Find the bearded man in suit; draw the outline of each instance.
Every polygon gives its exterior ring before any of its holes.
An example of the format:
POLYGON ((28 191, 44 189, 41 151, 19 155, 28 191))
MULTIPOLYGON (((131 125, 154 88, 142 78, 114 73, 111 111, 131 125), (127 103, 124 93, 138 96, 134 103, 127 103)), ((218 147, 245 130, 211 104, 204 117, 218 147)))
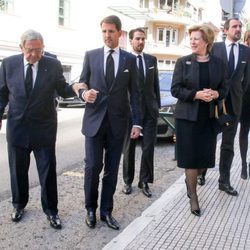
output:
POLYGON ((224 32, 226 35, 226 40, 223 42, 219 42, 215 43, 212 49, 212 54, 222 59, 226 66, 228 72, 226 81, 229 88, 225 103, 226 105, 227 111, 232 117, 232 121, 230 125, 226 127, 222 133, 222 138, 219 167, 220 174, 219 181, 219 190, 224 191, 228 194, 236 197, 239 193, 231 186, 230 179, 230 171, 234 155, 234 139, 237 131, 237 127, 242 108, 242 103, 243 95, 247 87, 250 83, 250 49, 247 47, 239 43, 240 37, 241 39, 242 24, 240 20, 236 18, 231 18, 226 21, 224 25, 224 32))
MULTIPOLYGON (((132 52, 137 58, 137 66, 139 70, 139 82, 142 95, 141 99, 142 121, 142 153, 140 167, 138 187, 141 189, 143 194, 147 197, 151 197, 152 193, 147 183, 153 183, 154 173, 154 148, 156 139, 157 127, 157 121, 161 104, 160 97, 158 73, 157 62, 157 58, 149 54, 143 53, 143 51, 145 44, 145 31, 141 28, 131 29, 129 33, 130 43, 132 48, 132 52)), ((137 140, 130 137, 130 129, 128 129, 125 140, 123 154, 124 152, 123 163, 123 179, 125 183, 122 192, 128 195, 132 192, 132 183, 134 178, 135 168, 135 152, 137 140)))

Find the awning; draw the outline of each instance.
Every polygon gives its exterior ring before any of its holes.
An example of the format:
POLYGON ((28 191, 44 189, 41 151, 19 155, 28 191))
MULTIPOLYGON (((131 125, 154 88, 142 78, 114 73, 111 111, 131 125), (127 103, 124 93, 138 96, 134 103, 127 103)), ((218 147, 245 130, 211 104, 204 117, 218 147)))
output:
POLYGON ((147 13, 146 11, 144 12, 142 11, 129 6, 108 6, 109 9, 113 10, 122 14, 131 18, 136 19, 141 19, 145 20, 152 19, 147 13))

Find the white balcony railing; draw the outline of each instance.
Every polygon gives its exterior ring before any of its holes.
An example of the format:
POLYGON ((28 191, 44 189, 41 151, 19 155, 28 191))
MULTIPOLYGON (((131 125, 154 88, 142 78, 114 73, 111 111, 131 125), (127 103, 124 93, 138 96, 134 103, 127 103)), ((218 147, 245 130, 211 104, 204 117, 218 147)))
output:
POLYGON ((152 54, 159 54, 177 56, 183 56, 188 54, 192 51, 185 45, 171 45, 167 47, 164 44, 152 42, 147 42, 145 45, 145 51, 152 54))

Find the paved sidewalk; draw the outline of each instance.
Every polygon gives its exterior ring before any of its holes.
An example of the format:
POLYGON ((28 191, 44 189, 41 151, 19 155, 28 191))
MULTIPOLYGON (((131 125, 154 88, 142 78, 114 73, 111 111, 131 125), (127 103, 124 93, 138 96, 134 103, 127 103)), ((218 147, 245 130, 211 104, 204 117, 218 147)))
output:
POLYGON ((230 196, 224 192, 218 190, 218 179, 219 173, 218 169, 219 149, 221 141, 218 141, 216 157, 217 161, 217 167, 208 171, 206 181, 206 185, 198 188, 198 196, 202 214, 199 218, 190 213, 190 209, 189 200, 186 195, 186 189, 184 183, 184 175, 180 178, 157 200, 115 238, 102 249, 106 250, 139 249, 155 249, 238 249, 250 249, 250 181, 240 179, 241 159, 238 144, 238 136, 235 139, 235 155, 231 171, 231 183, 239 192, 239 197, 234 197, 230 196))
MULTIPOLYGON (((95 229, 89 229, 84 222, 86 211, 84 207, 83 177, 84 175, 82 162, 77 162, 59 174, 57 179, 59 200, 58 208, 60 217, 62 220, 62 230, 56 230, 50 227, 45 215, 42 210, 40 200, 40 185, 31 185, 29 192, 30 199, 26 207, 23 219, 17 223, 13 223, 10 219, 10 214, 12 210, 11 199, 9 195, 0 197, 0 250, 14 250, 18 249, 25 250, 70 250, 74 249, 79 250, 100 250, 114 238, 134 220, 140 216, 143 211, 160 198, 163 193, 183 174, 183 171, 176 167, 176 162, 172 160, 174 153, 174 145, 163 140, 157 142, 155 153, 156 157, 154 183, 151 187, 154 195, 149 199, 143 195, 141 190, 137 187, 139 167, 136 168, 135 180, 133 184, 133 191, 131 195, 127 196, 122 193, 122 189, 124 184, 122 178, 122 165, 120 168, 116 192, 114 197, 115 203, 113 214, 121 226, 120 231, 113 230, 107 227, 106 223, 100 221, 99 208, 97 211, 97 224, 95 229)), ((141 150, 137 150, 136 157, 136 165, 139 166, 141 155, 141 150)), ((1 158, 3 153, 1 149, 1 158)))

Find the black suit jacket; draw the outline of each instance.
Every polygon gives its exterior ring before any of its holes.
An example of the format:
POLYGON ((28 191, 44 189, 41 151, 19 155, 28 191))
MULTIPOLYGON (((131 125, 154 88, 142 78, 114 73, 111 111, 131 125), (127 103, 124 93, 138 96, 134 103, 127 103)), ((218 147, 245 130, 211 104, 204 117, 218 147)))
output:
POLYGON ((141 91, 143 99, 142 105, 142 111, 143 109, 144 104, 145 105, 153 118, 157 118, 158 117, 159 109, 161 106, 160 95, 158 74, 157 61, 156 57, 153 56, 148 54, 143 53, 146 69, 146 75, 145 80, 143 83, 139 83, 141 84, 141 91))
POLYGON ((54 101, 54 94, 55 90, 63 97, 75 96, 71 86, 67 84, 63 75, 62 67, 59 61, 51 57, 43 56, 40 60, 38 66, 38 70, 35 84, 29 99, 26 96, 24 81, 24 72, 23 55, 21 54, 5 58, 2 63, 0 71, 0 120, 2 117, 4 108, 9 101, 9 107, 7 121, 7 141, 14 146, 40 148, 49 146, 54 144, 56 140, 57 122, 57 114, 54 101))
POLYGON ((118 72, 109 90, 107 85, 104 74, 104 47, 86 52, 84 62, 83 69, 80 78, 80 82, 84 82, 88 85, 88 89, 94 89, 98 91, 97 98, 94 103, 86 103, 82 129, 83 134, 89 137, 95 136, 99 129, 106 114, 108 115, 112 131, 115 137, 120 138, 124 136, 127 127, 128 121, 132 113, 132 121, 133 125, 141 125, 140 100, 140 94, 137 79, 138 81, 138 73, 136 63, 136 57, 133 55, 125 51, 120 49, 118 72))
MULTIPOLYGON (((229 94, 231 101, 233 110, 231 110, 231 106, 228 104, 228 100, 226 100, 227 111, 237 116, 240 116, 242 107, 242 99, 243 95, 250 83, 250 49, 247 47, 243 45, 239 44, 239 56, 237 65, 231 77, 230 78, 227 74, 227 84, 229 87, 229 94)), ((226 49, 225 42, 218 42, 213 45, 212 52, 213 55, 223 60, 224 64, 228 72, 228 62, 226 49)))
MULTIPOLYGON (((195 95, 199 88, 199 66, 195 56, 196 55, 192 54, 178 59, 176 63, 174 72, 173 76, 172 85, 171 89, 172 95, 178 99, 175 110, 174 114, 176 118, 189 120, 192 121, 197 121, 199 105, 199 100, 194 100, 195 95)), ((211 55, 210 57, 209 66, 210 88, 219 92, 219 99, 223 99, 226 95, 227 89, 225 82, 225 67, 223 61, 211 55)), ((214 102, 210 102, 210 117, 214 117, 214 102)))

